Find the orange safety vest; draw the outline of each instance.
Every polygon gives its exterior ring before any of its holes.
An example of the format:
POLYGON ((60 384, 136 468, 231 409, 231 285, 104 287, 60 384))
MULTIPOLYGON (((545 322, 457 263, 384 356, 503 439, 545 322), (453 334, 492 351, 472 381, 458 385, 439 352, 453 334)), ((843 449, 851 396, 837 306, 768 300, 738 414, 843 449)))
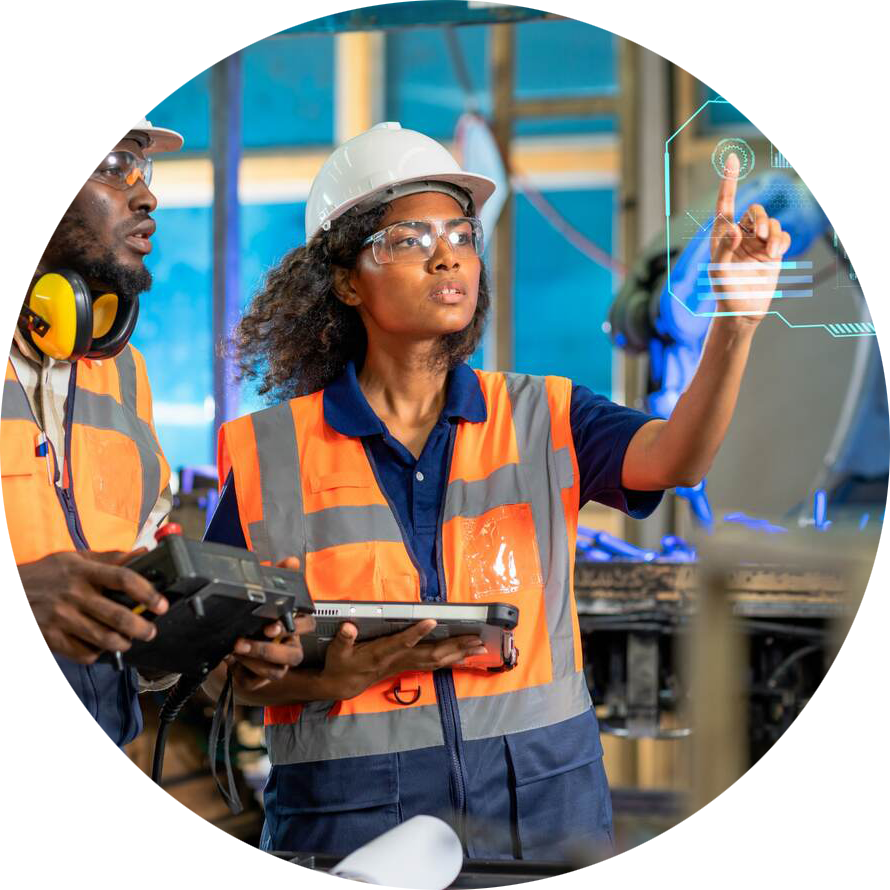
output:
MULTIPOLYGON (((582 669, 582 655, 572 581, 579 495, 578 471, 570 425, 571 380, 476 371, 487 406, 485 422, 458 422, 440 523, 442 590, 449 602, 509 602, 519 607, 520 616, 515 635, 520 661, 514 670, 497 673, 458 668, 452 672, 464 739, 481 739, 551 725, 589 710, 591 704, 582 669)), ((220 431, 219 465, 221 485, 232 470, 245 541, 264 560, 276 561, 291 554, 300 558, 314 600, 421 601, 421 580, 362 441, 339 433, 324 420, 322 391, 225 423, 220 431)), ((267 742, 272 763, 281 764, 388 753, 444 744, 432 673, 426 672, 381 681, 351 700, 266 708, 267 742)))
POLYGON ((53 453, 43 436, 11 361, 7 362, 0 429, 0 472, 6 517, 16 564, 25 564, 55 552, 83 549, 129 551, 169 479, 170 469, 160 449, 152 421, 151 397, 143 356, 130 345, 115 358, 99 361, 82 359, 73 364, 66 413, 66 455, 53 453), (60 488, 52 481, 57 468, 64 487, 60 488))

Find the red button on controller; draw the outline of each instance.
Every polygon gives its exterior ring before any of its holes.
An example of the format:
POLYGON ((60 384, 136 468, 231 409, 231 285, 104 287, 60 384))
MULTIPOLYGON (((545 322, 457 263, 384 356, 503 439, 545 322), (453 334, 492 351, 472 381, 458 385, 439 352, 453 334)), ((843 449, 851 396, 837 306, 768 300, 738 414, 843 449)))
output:
POLYGON ((181 535, 182 533, 182 527, 177 523, 171 523, 166 524, 157 530, 154 535, 156 541, 159 542, 165 537, 172 534, 181 535))

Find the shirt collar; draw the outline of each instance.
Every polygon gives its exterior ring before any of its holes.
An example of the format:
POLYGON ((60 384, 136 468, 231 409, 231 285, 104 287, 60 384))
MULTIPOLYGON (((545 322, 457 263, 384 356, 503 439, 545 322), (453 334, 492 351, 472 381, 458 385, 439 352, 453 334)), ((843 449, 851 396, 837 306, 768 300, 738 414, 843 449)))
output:
MULTIPOLYGON (((323 391, 323 406, 325 421, 339 433, 352 437, 361 437, 385 433, 385 427, 368 403, 358 383, 354 363, 350 361, 341 375, 329 384, 323 391)), ((477 375, 467 364, 462 363, 448 375, 446 402, 441 416, 448 420, 460 419, 470 422, 481 422, 487 419, 487 408, 477 375)))

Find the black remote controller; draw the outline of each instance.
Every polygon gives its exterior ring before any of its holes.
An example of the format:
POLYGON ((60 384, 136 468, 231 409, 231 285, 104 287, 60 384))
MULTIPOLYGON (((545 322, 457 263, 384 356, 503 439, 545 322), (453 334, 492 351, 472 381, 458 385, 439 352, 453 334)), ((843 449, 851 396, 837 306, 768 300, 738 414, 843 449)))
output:
POLYGON ((279 619, 289 632, 293 632, 295 615, 312 613, 314 608, 302 572, 261 565, 254 553, 241 548, 184 538, 177 525, 170 523, 158 531, 156 548, 131 560, 126 566, 149 580, 169 601, 168 612, 157 616, 119 591, 105 590, 106 595, 156 624, 159 633, 151 642, 135 641, 126 652, 106 653, 101 660, 113 663, 120 669, 127 665, 163 672, 204 675, 230 653, 239 637, 264 639, 264 627, 279 619))

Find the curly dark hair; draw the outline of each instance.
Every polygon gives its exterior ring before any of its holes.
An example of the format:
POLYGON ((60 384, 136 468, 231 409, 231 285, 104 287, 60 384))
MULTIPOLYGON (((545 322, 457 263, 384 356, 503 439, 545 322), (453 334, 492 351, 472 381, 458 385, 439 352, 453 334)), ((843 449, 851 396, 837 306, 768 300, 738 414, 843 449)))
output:
MULTIPOLYGON (((356 309, 341 302, 334 291, 334 267, 354 268, 364 240, 376 231, 390 205, 382 204, 364 212, 350 210, 333 223, 329 231, 321 231, 306 244, 289 252, 269 273, 233 333, 232 343, 240 379, 261 379, 258 392, 275 402, 318 391, 342 373, 350 359, 362 364, 367 344, 365 328, 356 309)), ((482 335, 491 300, 484 263, 481 268, 477 306, 472 321, 462 330, 441 336, 433 361, 436 367, 451 370, 474 353, 482 335)), ((471 205, 468 215, 475 213, 471 205)))

